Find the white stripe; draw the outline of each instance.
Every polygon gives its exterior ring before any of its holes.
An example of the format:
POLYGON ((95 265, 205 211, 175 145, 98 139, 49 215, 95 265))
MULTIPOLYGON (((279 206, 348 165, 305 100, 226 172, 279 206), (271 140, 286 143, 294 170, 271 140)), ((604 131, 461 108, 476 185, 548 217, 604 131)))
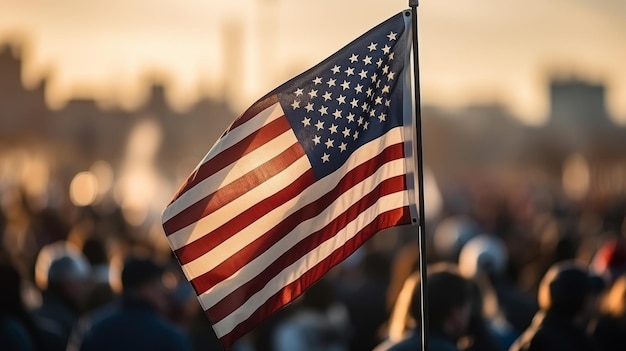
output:
POLYGON ((292 130, 290 129, 280 135, 264 144, 231 164, 200 182, 184 193, 172 203, 168 206, 163 216, 164 221, 170 220, 178 214, 182 212, 188 207, 201 200, 206 196, 231 183, 247 173, 255 169, 280 154, 287 148, 298 142, 292 130))
MULTIPOLYGON (((339 215, 345 212, 351 206, 360 201, 362 196, 370 191, 384 180, 404 173, 404 162, 402 158, 387 163, 370 176, 352 187, 338 198, 317 216, 309 219, 298 224, 295 228, 276 243, 225 280, 200 295, 201 304, 207 310, 220 300, 260 274, 266 267, 299 242, 313 233, 321 229, 339 215)), ((254 223, 235 236, 241 238, 240 234, 254 236, 254 238, 242 237, 241 241, 252 241, 265 232, 265 226, 271 228, 286 217, 282 208, 278 208, 267 215, 272 218, 268 224, 263 218, 259 220, 260 224, 254 223)), ((202 264, 196 265, 197 260, 183 267, 186 273, 189 269, 206 272, 211 269, 203 264, 211 266, 221 259, 217 259, 213 261, 203 261, 202 264)), ((305 199, 309 201, 308 194, 317 199, 320 189, 314 186, 306 190, 305 199)), ((222 249, 218 247, 211 252, 207 253, 207 257, 212 259, 216 255, 221 257, 228 248, 222 249)), ((302 199, 296 199, 292 201, 309 202, 302 199)), ((288 209, 290 204, 286 203, 284 208, 288 209)))
POLYGON ((260 129, 264 126, 284 115, 284 112, 278 102, 277 102, 259 113, 244 123, 231 130, 221 138, 218 141, 211 149, 205 157, 200 163, 200 165, 206 162, 219 153, 228 148, 233 146, 246 137, 260 129))
MULTIPOLYGON (((209 161, 222 152, 233 146, 253 133, 256 132, 264 126, 284 115, 283 110, 277 102, 254 117, 231 131, 218 140, 214 146, 209 151, 205 157, 198 165, 192 174, 196 172, 200 166, 209 161)), ((162 221, 165 222, 184 210, 188 206, 198 201, 193 199, 183 200, 179 205, 179 201, 184 196, 189 196, 188 193, 196 188, 188 189, 181 197, 180 197, 166 208, 163 214, 162 221)))
POLYGON ((264 288, 252 296, 232 313, 212 326, 217 336, 221 337, 232 331, 237 325, 246 320, 272 296, 281 290, 285 286, 295 281, 313 267, 331 254, 338 248, 342 246, 373 219, 380 213, 395 209, 400 207, 409 205, 407 201, 408 197, 405 191, 382 197, 372 206, 360 214, 356 219, 352 221, 334 237, 326 241, 291 265, 287 267, 265 285, 264 288))
MULTIPOLYGON (((297 178, 311 168, 308 159, 305 154, 286 169, 254 189, 254 196, 247 194, 243 195, 224 206, 197 222, 197 227, 193 228, 192 239, 195 240, 200 237, 215 230, 226 222, 233 219, 239 214, 256 204, 261 196, 269 197, 276 193, 276 190, 292 181, 291 177, 297 178)), ((215 268, 216 266, 241 249, 242 245, 242 237, 252 241, 264 232, 258 232, 248 226, 233 236, 227 239, 211 251, 199 257, 193 261, 182 266, 188 279, 193 279, 211 269, 215 268)), ((270 228, 275 225, 275 221, 267 223, 270 228)), ((170 245, 173 247, 181 243, 173 243, 170 239, 170 245)), ((284 212, 279 216, 285 216, 284 212)), ((185 246, 184 242, 181 246, 185 246)))
MULTIPOLYGON (((401 128, 396 128, 386 133, 383 137, 376 139, 357 150, 341 168, 315 183, 302 193, 307 197, 296 197, 271 211, 221 244, 197 259, 182 266, 187 278, 191 280, 204 273, 214 268, 225 260, 239 251, 280 222, 285 218, 308 204, 317 200, 336 185, 348 172, 362 163, 356 160, 367 161, 371 157, 390 145, 401 142, 401 128)), ((207 216, 197 223, 197 231, 195 227, 193 231, 206 234, 218 227, 226 221, 231 219, 249 207, 234 206, 229 208, 234 213, 227 216, 216 213, 207 216)), ((267 186, 263 184, 241 197, 245 204, 255 203, 266 198, 266 194, 257 192, 266 192, 275 193, 278 188, 273 185, 267 186)), ((300 173, 294 177, 288 174, 275 177, 280 179, 280 184, 284 186, 292 182, 300 173)), ((344 194, 341 199, 349 199, 348 195, 344 194)), ((169 239, 172 247, 177 246, 169 239)), ((404 171, 402 163, 399 168, 404 171)), ((402 159, 397 162, 404 162, 402 159)))

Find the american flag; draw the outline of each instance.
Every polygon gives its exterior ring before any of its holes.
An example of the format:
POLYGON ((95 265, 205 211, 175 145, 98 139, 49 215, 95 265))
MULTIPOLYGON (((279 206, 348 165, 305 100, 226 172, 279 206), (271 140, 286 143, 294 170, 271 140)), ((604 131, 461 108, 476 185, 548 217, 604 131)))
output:
POLYGON ((300 295, 327 272, 380 230, 394 226, 414 223, 416 216, 414 185, 414 129, 408 64, 410 51, 410 13, 405 11, 380 24, 314 67, 284 84, 256 102, 231 124, 184 183, 164 211, 162 221, 169 243, 179 261, 218 337, 226 349, 270 315, 300 295))

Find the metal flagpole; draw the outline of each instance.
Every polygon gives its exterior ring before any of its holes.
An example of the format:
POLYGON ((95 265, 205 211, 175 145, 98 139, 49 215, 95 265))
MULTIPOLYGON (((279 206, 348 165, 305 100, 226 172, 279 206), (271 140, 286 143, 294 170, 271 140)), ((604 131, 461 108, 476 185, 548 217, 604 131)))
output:
POLYGON ((418 29, 417 14, 417 8, 419 5, 419 0, 409 0, 412 16, 412 35, 413 57, 414 87, 414 93, 416 121, 416 131, 418 163, 417 167, 418 179, 419 223, 419 233, 418 237, 419 245, 419 257, 421 305, 421 327, 422 351, 428 350, 428 299, 426 287, 427 283, 426 254, 426 241, 424 200, 423 159, 422 144, 421 101, 419 71, 418 29))

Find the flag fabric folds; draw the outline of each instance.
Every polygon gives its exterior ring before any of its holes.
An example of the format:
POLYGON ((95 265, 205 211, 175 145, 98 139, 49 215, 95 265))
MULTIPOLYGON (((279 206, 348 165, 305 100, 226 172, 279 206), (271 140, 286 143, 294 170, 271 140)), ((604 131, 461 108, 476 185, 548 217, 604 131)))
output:
POLYGON ((383 22, 308 71, 288 81, 252 105, 231 124, 184 183, 164 211, 162 219, 167 238, 217 335, 226 349, 270 315, 293 300, 376 233, 388 227, 415 223, 417 215, 414 186, 414 129, 409 70, 411 13, 404 11, 383 22))

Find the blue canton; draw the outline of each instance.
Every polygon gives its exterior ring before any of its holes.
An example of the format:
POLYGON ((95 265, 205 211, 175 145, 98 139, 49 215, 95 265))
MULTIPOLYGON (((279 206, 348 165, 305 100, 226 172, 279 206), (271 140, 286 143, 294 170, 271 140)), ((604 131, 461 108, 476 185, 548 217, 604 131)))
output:
POLYGON ((298 140, 307 154, 317 179, 321 178, 337 170, 350 156, 354 151, 364 144, 384 134, 392 128, 401 125, 403 121, 402 112, 403 107, 402 96, 404 62, 408 47, 404 31, 404 21, 401 14, 391 18, 354 41, 318 65, 284 84, 276 90, 281 106, 298 140))

